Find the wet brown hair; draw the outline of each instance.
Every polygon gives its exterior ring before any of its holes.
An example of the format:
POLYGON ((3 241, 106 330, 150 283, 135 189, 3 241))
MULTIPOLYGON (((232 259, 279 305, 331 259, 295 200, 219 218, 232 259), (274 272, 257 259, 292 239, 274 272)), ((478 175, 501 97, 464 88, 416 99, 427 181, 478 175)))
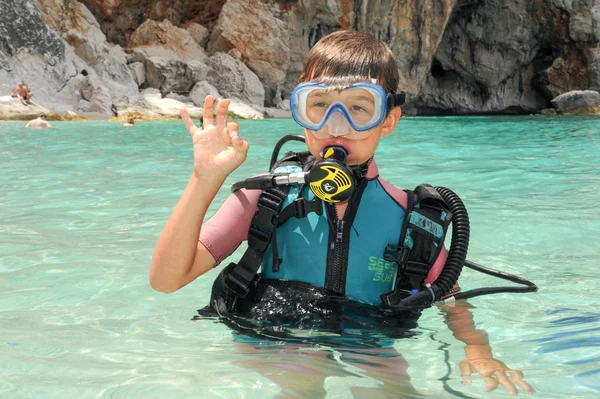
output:
POLYGON ((309 81, 318 81, 335 90, 339 90, 353 83, 368 81, 375 78, 387 93, 396 93, 399 82, 399 74, 395 56, 388 46, 371 34, 355 31, 345 30, 332 33, 320 39, 308 53, 304 63, 303 71, 298 79, 297 84, 309 81))

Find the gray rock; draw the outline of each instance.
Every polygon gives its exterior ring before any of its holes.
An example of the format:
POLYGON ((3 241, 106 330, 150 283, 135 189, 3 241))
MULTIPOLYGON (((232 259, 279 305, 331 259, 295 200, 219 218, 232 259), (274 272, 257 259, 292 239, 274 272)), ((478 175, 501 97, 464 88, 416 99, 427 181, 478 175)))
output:
POLYGON ((184 29, 174 26, 168 18, 158 22, 148 18, 144 23, 137 28, 131 35, 129 39, 130 45, 135 47, 146 46, 160 46, 168 49, 176 53, 180 59, 187 61, 198 60, 204 62, 206 59, 206 54, 201 46, 195 41, 190 32, 184 29))
POLYGON ((593 59, 590 67, 589 82, 589 89, 597 91, 600 91, 600 48, 598 48, 593 50, 592 55, 593 59))
POLYGON ((229 112, 241 118, 246 119, 264 119, 264 111, 244 102, 243 100, 233 97, 231 100, 229 107, 229 112))
POLYGON ((208 29, 201 25, 194 22, 192 22, 185 25, 185 29, 188 31, 191 36, 200 46, 204 47, 207 43, 209 35, 208 29))
POLYGON ((191 73, 191 78, 194 83, 206 80, 208 72, 208 67, 205 63, 198 61, 191 61, 187 63, 191 73))
POLYGON ((173 99, 179 101, 183 103, 190 103, 191 101, 189 97, 181 95, 174 93, 169 93, 163 98, 173 99))
POLYGON ((172 92, 183 94, 187 94, 190 90, 193 84, 192 75, 191 71, 187 64, 178 58, 167 58, 154 56, 146 58, 144 63, 146 72, 146 81, 143 87, 151 87, 159 89, 163 95, 172 92))
POLYGON ((190 93, 190 98, 194 105, 199 107, 203 107, 205 99, 207 95, 211 95, 217 99, 223 98, 219 92, 216 88, 206 81, 200 81, 195 84, 190 93))
POLYGON ((559 112, 568 112, 575 109, 591 106, 600 107, 600 92, 589 90, 583 91, 572 91, 558 96, 551 101, 554 108, 559 112))
POLYGON ((257 76, 244 64, 230 56, 224 53, 219 52, 209 58, 207 64, 209 68, 207 76, 207 81, 215 87, 224 97, 231 98, 236 97, 247 103, 261 107, 264 106, 265 95, 264 88, 257 76))
POLYGON ((277 104, 276 108, 277 108, 284 111, 290 111, 290 100, 288 99, 284 99, 277 104))
POLYGON ((144 96, 147 95, 157 95, 155 94, 161 95, 161 91, 155 88, 146 88, 140 92, 140 95, 144 96))
POLYGON ((142 86, 145 82, 146 81, 146 77, 145 68, 143 62, 135 62, 128 64, 128 68, 129 68, 132 75, 138 87, 142 86))

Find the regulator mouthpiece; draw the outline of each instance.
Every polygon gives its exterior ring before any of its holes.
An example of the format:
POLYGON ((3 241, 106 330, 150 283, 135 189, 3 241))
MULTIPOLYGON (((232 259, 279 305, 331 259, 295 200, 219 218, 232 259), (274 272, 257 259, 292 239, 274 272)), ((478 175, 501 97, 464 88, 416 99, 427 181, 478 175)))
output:
POLYGON ((317 197, 326 202, 333 203, 345 201, 350 198, 356 186, 356 179, 352 171, 346 164, 347 151, 343 147, 337 146, 331 146, 325 148, 323 152, 323 159, 315 164, 311 169, 308 176, 309 187, 317 197))
POLYGON ((323 158, 326 159, 336 160, 336 161, 344 163, 346 162, 347 152, 344 147, 338 146, 329 146, 324 149, 323 154, 323 158))

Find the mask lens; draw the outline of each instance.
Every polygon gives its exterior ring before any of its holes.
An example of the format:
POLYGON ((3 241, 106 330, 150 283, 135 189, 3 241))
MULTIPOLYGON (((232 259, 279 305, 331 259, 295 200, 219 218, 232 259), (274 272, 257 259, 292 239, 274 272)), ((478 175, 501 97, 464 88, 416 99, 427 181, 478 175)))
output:
POLYGON ((341 101, 349 113, 352 121, 357 126, 366 126, 374 120, 376 115, 375 102, 373 94, 369 90, 362 88, 352 88, 341 91, 341 101))
POLYGON ((306 97, 305 108, 305 113, 311 123, 318 124, 322 122, 334 104, 343 106, 353 123, 358 127, 365 126, 377 119, 380 109, 376 107, 376 102, 372 92, 363 88, 351 88, 340 91, 327 91, 324 89, 315 89, 310 91, 306 97))

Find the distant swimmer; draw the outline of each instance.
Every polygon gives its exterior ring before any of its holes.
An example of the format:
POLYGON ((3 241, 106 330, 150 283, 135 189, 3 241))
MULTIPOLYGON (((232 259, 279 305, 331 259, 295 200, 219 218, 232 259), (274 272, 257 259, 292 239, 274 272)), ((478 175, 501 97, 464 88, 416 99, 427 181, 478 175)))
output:
POLYGON ((24 127, 28 128, 32 128, 30 127, 37 128, 48 128, 52 127, 47 120, 46 114, 42 113, 41 113, 38 118, 35 119, 28 122, 28 124, 24 127))
POLYGON ((133 117, 128 117, 126 123, 123 124, 123 126, 130 127, 135 126, 135 122, 133 117))

